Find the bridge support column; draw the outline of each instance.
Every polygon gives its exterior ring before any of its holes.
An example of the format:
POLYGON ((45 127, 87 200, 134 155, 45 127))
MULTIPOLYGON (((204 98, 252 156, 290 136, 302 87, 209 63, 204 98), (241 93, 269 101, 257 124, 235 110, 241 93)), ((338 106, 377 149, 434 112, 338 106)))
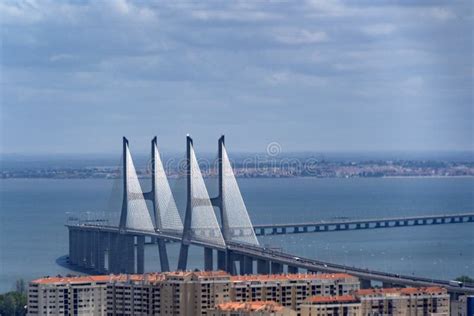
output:
POLYGON ((257 273, 260 274, 269 274, 270 272, 270 270, 269 261, 264 259, 257 259, 257 273))
POLYGON ((85 262, 85 266, 87 269, 91 269, 92 267, 93 257, 92 259, 93 249, 93 232, 91 231, 86 231, 86 245, 85 262))
POLYGON ((235 258, 236 257, 234 253, 228 250, 226 252, 226 270, 229 274, 233 275, 237 275, 235 258))
POLYGON ((271 273, 274 274, 279 274, 283 273, 283 265, 281 263, 277 262, 271 262, 271 273))
POLYGON ((307 273, 310 274, 317 274, 318 272, 319 271, 313 270, 309 270, 308 268, 307 273))
POLYGON ((298 267, 288 265, 287 270, 289 274, 297 274, 298 272, 298 267))
POLYGON ((93 231, 94 242, 93 247, 94 245, 93 252, 93 266, 95 271, 98 272, 100 263, 99 264, 99 260, 100 254, 99 256, 100 250, 100 231, 95 231, 94 233, 93 231))
POLYGON ((392 288, 396 287, 396 285, 392 283, 387 282, 383 282, 382 285, 383 288, 392 288))
POLYGON ((214 249, 205 247, 204 250, 204 270, 207 271, 212 271, 213 269, 213 250, 214 249))
POLYGON ((115 274, 120 273, 121 268, 120 267, 120 254, 118 250, 119 248, 120 235, 117 233, 109 233, 109 273, 113 273, 115 274))
POLYGON ((134 273, 134 259, 135 255, 134 251, 133 237, 125 234, 118 234, 118 241, 116 244, 116 255, 118 266, 118 273, 134 273), (133 246, 131 249, 131 243, 133 246), (132 239, 132 242, 129 240, 132 239))
POLYGON ((137 243, 137 250, 136 254, 137 260, 137 267, 136 272, 139 274, 143 274, 145 269, 144 259, 145 257, 145 236, 138 236, 136 237, 137 243))
POLYGON ((86 231, 80 231, 80 254, 79 261, 78 263, 80 267, 86 267, 86 260, 88 248, 87 245, 88 245, 87 240, 88 242, 88 236, 86 231))
MULTIPOLYGON (((169 264, 165 240, 158 238, 157 242, 158 242, 159 253, 161 270, 162 272, 166 272, 170 271, 169 264)), ((185 261, 184 263, 180 261, 179 265, 181 265, 181 269, 179 266, 178 269, 180 269, 185 270, 187 265, 187 254, 189 245, 185 245, 185 247, 184 251, 186 251, 185 261), (184 268, 182 268, 183 263, 184 264, 184 268)), ((181 259, 181 254, 180 257, 181 259)))
POLYGON ((363 289, 367 289, 371 288, 371 280, 364 279, 360 279, 360 288, 363 289))
POLYGON ((252 257, 242 255, 243 259, 243 261, 241 261, 240 272, 242 275, 246 275, 253 274, 253 261, 252 257))
POLYGON ((69 237, 69 262, 72 264, 76 264, 76 237, 75 230, 73 230, 70 228, 68 229, 69 237))
POLYGON ((218 270, 221 270, 226 271, 227 266, 226 263, 226 252, 224 251, 218 250, 217 253, 217 266, 218 270))
POLYGON ((97 260, 97 264, 96 269, 98 273, 102 274, 106 272, 105 269, 105 254, 107 247, 107 234, 103 232, 98 232, 98 247, 97 260))
POLYGON ((95 272, 99 271, 98 270, 99 262, 99 253, 100 249, 99 244, 99 236, 100 232, 98 231, 93 231, 92 234, 92 253, 91 258, 92 266, 95 272))

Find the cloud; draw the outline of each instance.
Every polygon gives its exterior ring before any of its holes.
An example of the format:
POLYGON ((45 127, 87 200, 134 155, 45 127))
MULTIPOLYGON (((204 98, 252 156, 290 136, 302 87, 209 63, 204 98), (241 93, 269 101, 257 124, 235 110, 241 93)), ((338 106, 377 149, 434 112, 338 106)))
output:
POLYGON ((327 34, 323 31, 311 31, 304 29, 287 29, 285 30, 280 30, 276 31, 274 35, 276 40, 281 43, 286 44, 292 45, 309 44, 324 42, 328 40, 327 34))
POLYGON ((387 35, 391 34, 397 29, 395 25, 391 24, 387 24, 385 23, 383 24, 375 24, 366 26, 362 28, 362 31, 367 34, 372 36, 387 35))
POLYGON ((456 15, 450 10, 446 8, 440 7, 436 7, 432 8, 429 8, 427 12, 428 16, 429 16, 437 20, 443 21, 447 21, 452 19, 456 17, 456 15))
MULTIPOLYGON (((429 106, 438 109, 457 104, 450 122, 439 123, 439 128, 459 127, 459 133, 453 136, 467 144, 465 118, 472 114, 472 18, 456 19, 456 23, 445 23, 471 10, 470 0, 440 3, 424 2, 309 0, 305 3, 282 1, 173 1, 85 0, 79 1, 19 0, 0 2, 2 113, 10 119, 1 121, 2 127, 11 137, 2 140, 5 151, 25 151, 49 135, 52 147, 72 151, 78 148, 63 142, 62 132, 55 123, 59 111, 64 114, 60 119, 68 133, 82 136, 70 141, 78 144, 101 133, 104 148, 91 144, 90 150, 114 150, 110 138, 129 133, 146 137, 155 133, 180 136, 183 130, 211 137, 216 129, 236 135, 244 134, 275 138, 293 138, 294 149, 311 149, 314 143, 298 138, 301 132, 312 134, 318 126, 339 129, 341 133, 353 135, 371 133, 367 126, 377 121, 381 138, 387 136, 386 129, 399 130, 398 118, 410 117, 410 107, 429 106), (115 126, 108 118, 109 112, 123 118, 123 125, 115 126), (294 130, 286 128, 289 116, 294 117, 294 130), (407 106, 403 113, 397 109, 402 101, 407 106), (380 117, 374 118, 373 109, 376 105, 380 117), (359 129, 353 127, 358 121, 359 129)), ((352 144, 342 139, 321 139, 321 148, 344 149, 352 144)), ((385 149, 389 146, 400 147, 405 143, 372 143, 361 139, 364 149, 385 149)), ((257 137, 242 138, 242 150, 256 150, 257 137)), ((418 130, 415 118, 399 132, 415 134, 418 130)), ((164 145, 178 150, 181 139, 173 137, 164 145)), ((432 110, 430 115, 442 117, 442 112, 432 110)), ((412 146, 423 150, 423 142, 412 146)), ((439 143, 441 148, 451 143, 439 143)), ((48 151, 49 142, 42 150, 48 151)))

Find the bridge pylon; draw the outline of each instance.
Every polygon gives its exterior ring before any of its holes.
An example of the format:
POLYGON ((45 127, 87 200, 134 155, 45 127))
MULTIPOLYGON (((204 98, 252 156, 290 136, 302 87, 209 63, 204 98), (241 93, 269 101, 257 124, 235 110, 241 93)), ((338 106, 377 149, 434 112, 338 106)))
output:
POLYGON ((254 245, 259 245, 246 207, 243 199, 230 162, 225 145, 225 137, 223 134, 218 141, 218 196, 212 199, 213 206, 218 207, 220 212, 222 234, 226 242, 233 242, 244 243, 254 245))
POLYGON ((190 241, 197 241, 203 244, 204 247, 225 249, 225 242, 221 230, 214 212, 213 205, 207 191, 198 163, 193 146, 193 141, 191 137, 187 135, 186 142, 186 167, 187 189, 187 199, 182 238, 179 258, 178 263, 178 270, 186 270, 190 241))

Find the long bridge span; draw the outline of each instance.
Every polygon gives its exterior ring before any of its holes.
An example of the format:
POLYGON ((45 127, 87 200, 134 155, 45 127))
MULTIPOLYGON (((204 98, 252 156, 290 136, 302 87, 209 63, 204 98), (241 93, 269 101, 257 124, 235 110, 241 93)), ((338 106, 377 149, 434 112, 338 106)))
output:
MULTIPOLYGON (((301 269, 311 273, 321 272, 326 273, 347 273, 360 278, 362 285, 369 286, 371 281, 381 282, 386 286, 441 286, 447 288, 450 293, 459 293, 474 294, 474 287, 469 285, 461 287, 452 285, 449 281, 431 278, 403 275, 337 264, 319 260, 300 257, 281 251, 247 244, 231 242, 224 247, 213 244, 208 244, 198 241, 192 241, 191 244, 204 248, 204 261, 206 270, 218 269, 227 271, 232 274, 250 274, 257 273, 261 274, 296 273, 301 269), (214 250, 218 254, 217 267, 213 266, 212 254, 214 250), (224 254, 224 261, 220 258, 219 254, 224 254)), ((129 231, 122 236, 116 227, 112 227, 89 225, 68 225, 71 242, 76 244, 70 245, 70 261, 94 272, 103 273, 117 271, 117 257, 125 254, 125 264, 130 267, 137 264, 138 273, 143 273, 144 245, 145 237, 181 242, 183 237, 177 235, 146 231, 129 231), (132 241, 118 248, 114 242, 121 237, 132 241), (106 252, 109 252, 109 260, 110 271, 106 266, 105 262, 106 252), (134 236, 136 240, 136 246, 133 240, 134 236), (101 246, 104 248, 98 251, 101 246)))
POLYGON ((294 233, 323 231, 352 229, 361 229, 402 226, 473 222, 473 213, 396 219, 365 220, 324 223, 325 222, 278 225, 252 225, 226 152, 223 135, 219 140, 218 147, 219 188, 217 197, 209 197, 194 151, 192 139, 188 136, 187 143, 186 175, 187 179, 187 200, 184 222, 180 217, 161 162, 155 137, 152 142, 152 189, 148 192, 142 191, 129 149, 128 142, 124 137, 123 148, 123 177, 117 184, 122 186, 122 197, 119 221, 91 221, 71 223, 66 224, 69 231, 69 262, 93 273, 145 273, 145 239, 149 238, 157 241, 161 271, 170 271, 166 241, 173 241, 181 243, 177 270, 186 270, 189 246, 192 245, 204 248, 204 270, 220 269, 233 274, 243 274, 296 273, 300 268, 311 272, 345 272, 360 278, 362 287, 369 287, 372 281, 378 281, 387 286, 426 286, 437 285, 445 287, 452 293, 463 293, 474 294, 474 286, 467 284, 463 286, 456 286, 448 281, 376 271, 294 256, 290 254, 260 246, 256 236, 271 233, 294 233), (219 223, 213 208, 219 209, 219 223), (152 212, 148 211, 147 200, 151 202, 152 212), (214 267, 214 254, 217 260, 214 267))
POLYGON ((434 225, 449 224, 470 223, 474 223, 474 212, 469 213, 461 213, 414 216, 397 217, 381 218, 357 219, 349 219, 311 222, 297 223, 269 224, 259 224, 253 225, 256 236, 290 234, 320 232, 325 232, 353 230, 389 228, 394 228, 408 226, 417 226, 434 225))

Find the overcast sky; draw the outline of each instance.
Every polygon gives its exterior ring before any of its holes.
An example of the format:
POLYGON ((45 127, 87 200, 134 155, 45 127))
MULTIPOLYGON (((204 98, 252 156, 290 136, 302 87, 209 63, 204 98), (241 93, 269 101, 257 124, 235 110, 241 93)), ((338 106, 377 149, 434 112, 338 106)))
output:
POLYGON ((120 153, 121 135, 129 136, 133 152, 147 151, 152 137, 157 134, 162 151, 184 151, 186 133, 193 135, 197 150, 214 151, 219 134, 225 133, 228 147, 233 151, 264 151, 269 142, 279 142, 283 151, 376 151, 473 150, 473 18, 471 1, 338 1, 330 0, 271 2, 249 1, 100 1, 29 1, 0 1, 1 56, 1 153, 120 153))

